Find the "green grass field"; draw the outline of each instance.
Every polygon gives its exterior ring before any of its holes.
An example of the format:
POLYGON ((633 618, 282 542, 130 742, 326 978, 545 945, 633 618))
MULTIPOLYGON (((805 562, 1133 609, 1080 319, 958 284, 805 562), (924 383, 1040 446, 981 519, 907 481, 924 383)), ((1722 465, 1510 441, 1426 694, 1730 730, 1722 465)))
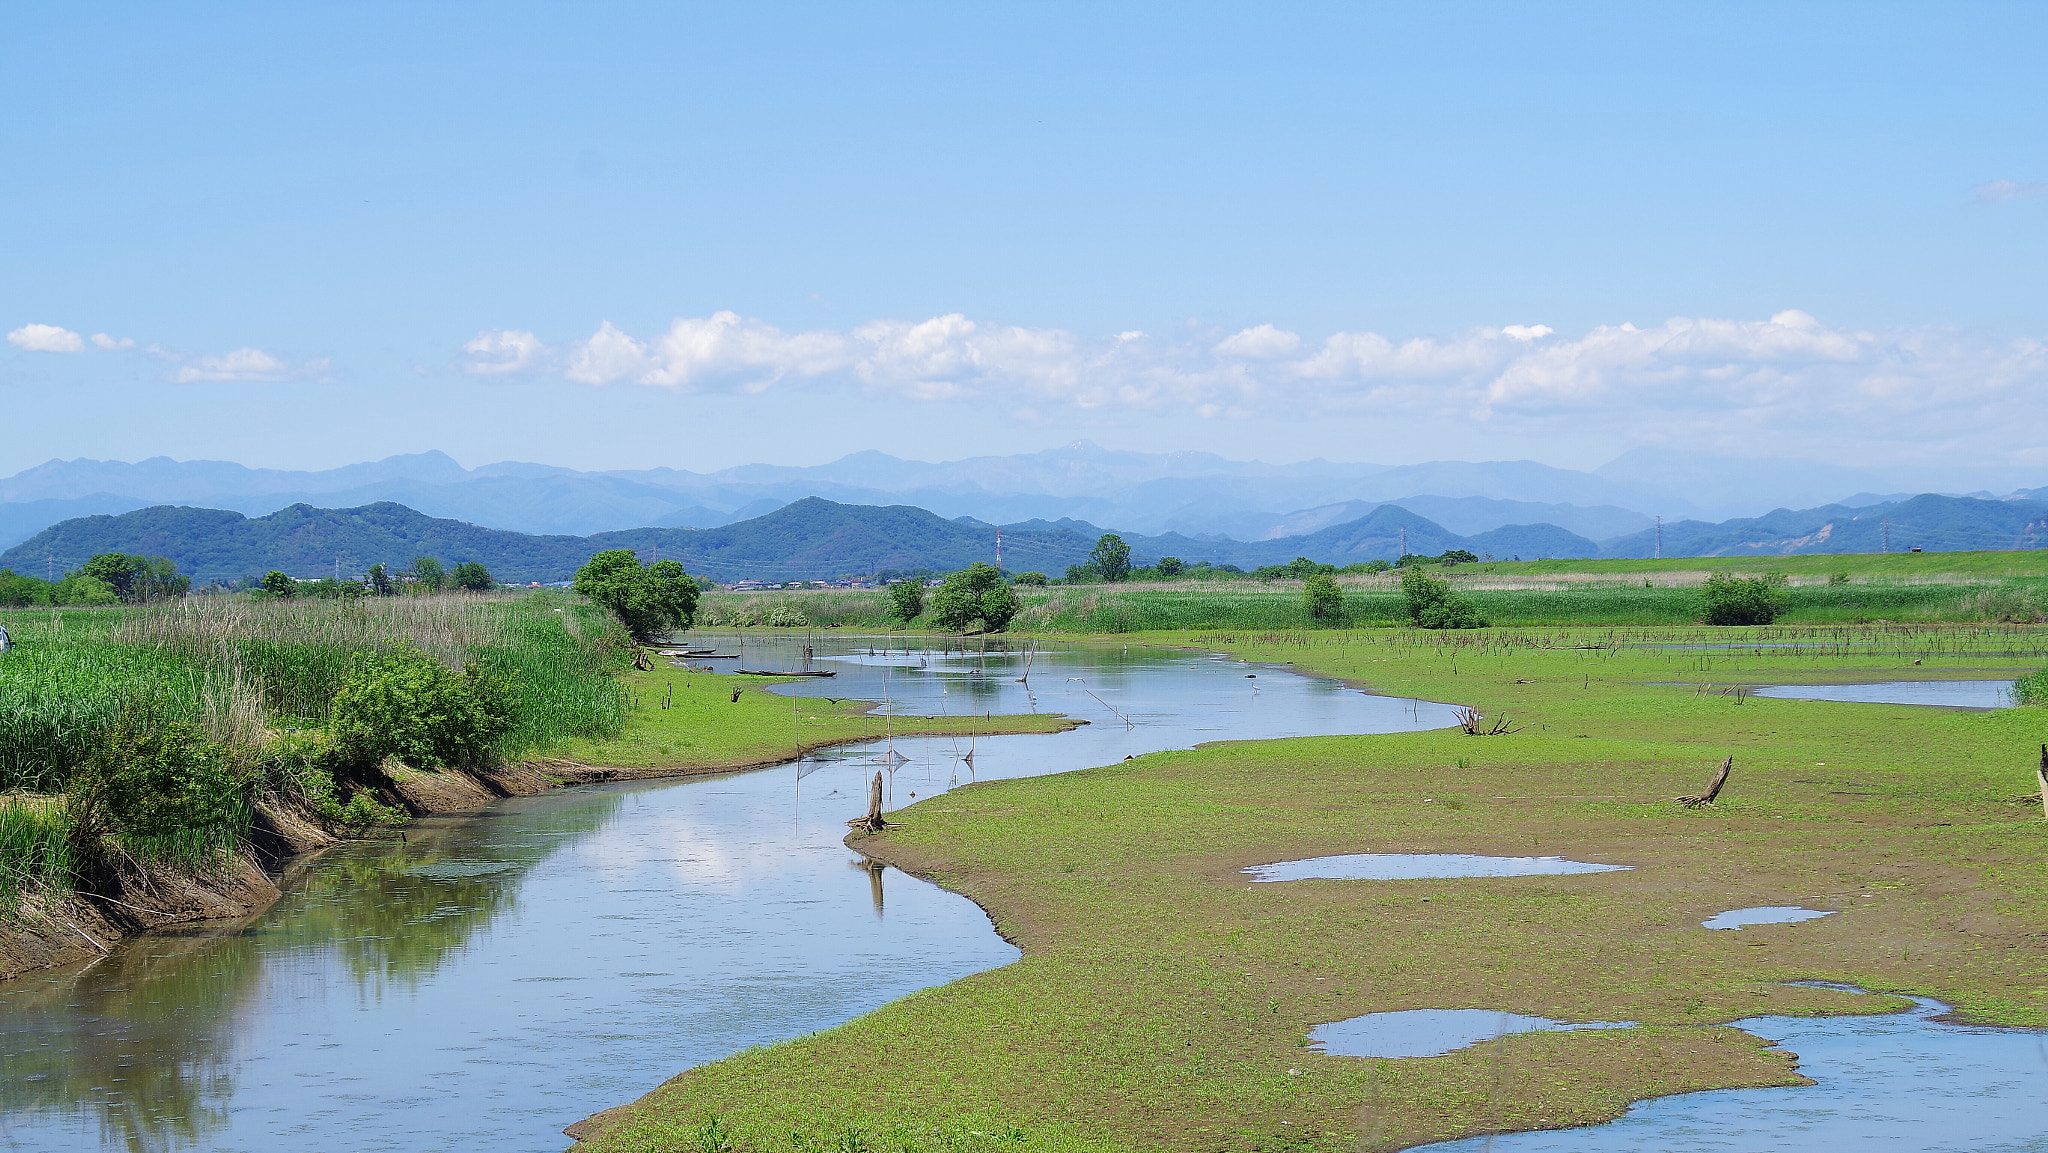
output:
POLYGON ((1018 963, 906 998, 831 1031, 749 1051, 678 1075, 585 1141, 593 1152, 696 1149, 707 1118, 719 1116, 743 1149, 867 1148, 1098 1150, 1388 1150, 1456 1136, 1597 1122, 1642 1097, 1713 1087, 1796 1083, 1788 1059, 1725 1024, 1756 1013, 1883 1012, 1897 1001, 1785 984, 1815 978, 1945 999, 1974 1021, 2048 1027, 2048 826, 2032 787, 2048 710, 1959 711, 1757 698, 1725 690, 1744 684, 2020 676, 2048 662, 2048 630, 2009 627, 1957 628, 1221 632, 1130 637, 1285 662, 1387 692, 1469 704, 1519 728, 1499 737, 1457 732, 1225 743, 1059 776, 975 785, 911 807, 858 848, 973 897, 1025 954, 1018 963), (1374 1011, 1422 1007, 1499 1009, 1563 1019, 1641 1021, 1641 1029, 1516 1035, 1427 1060, 1330 1057, 1303 1047, 1311 1026, 1374 1011), (1636 866, 1626 873, 1498 879, 1248 884, 1247 865, 1366 850, 1551 855, 1636 866), (1718 910, 1800 904, 1838 914, 1802 924, 1711 933, 1698 923, 1718 910), (1731 754, 1736 767, 1720 804, 1696 811, 1679 806, 1731 754))
MULTIPOLYGON (((1709 572, 1784 572, 1791 582, 1785 624, 2037 622, 2048 620, 2048 576, 2033 572, 2034 552, 1778 558, 1710 564, 1700 561, 1499 562, 1436 570, 1473 601, 1493 624, 1503 627, 1687 625, 1702 620, 1706 607, 1699 588, 1709 572), (1830 578, 1847 573, 1847 583, 1830 583, 1830 578), (1828 565, 1792 564, 1828 560, 1828 565)), ((1084 634, 1201 629, 1288 629, 1327 627, 1309 617, 1299 580, 1245 580, 1019 588, 1023 607, 1011 631, 1084 634)), ((905 627, 887 616, 886 594, 880 590, 791 590, 748 594, 714 593, 705 596, 707 612, 721 619, 763 622, 776 617, 799 624, 884 631, 905 627)), ((1405 604, 1394 576, 1341 577, 1348 622, 1355 627, 1397 627, 1405 622, 1405 604)))

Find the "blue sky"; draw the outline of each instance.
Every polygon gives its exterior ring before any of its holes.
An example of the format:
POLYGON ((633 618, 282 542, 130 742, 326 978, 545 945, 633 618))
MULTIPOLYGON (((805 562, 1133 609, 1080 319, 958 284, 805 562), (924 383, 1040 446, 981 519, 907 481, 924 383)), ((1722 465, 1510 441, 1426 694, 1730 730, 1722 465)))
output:
POLYGON ((2 472, 55 456, 216 458, 311 468, 438 446, 470 464, 513 457, 594 468, 813 462, 868 447, 926 459, 1033 449, 1085 436, 1111 446, 1377 461, 1520 457, 1585 468, 1640 444, 1907 467, 1990 464, 2048 475, 2038 429, 2048 371, 2048 132, 2038 62, 2048 7, 2015 4, 1597 5, 580 5, 355 3, 319 5, 30 5, 13 9, 0 49, 0 146, 0 387, 2 472))

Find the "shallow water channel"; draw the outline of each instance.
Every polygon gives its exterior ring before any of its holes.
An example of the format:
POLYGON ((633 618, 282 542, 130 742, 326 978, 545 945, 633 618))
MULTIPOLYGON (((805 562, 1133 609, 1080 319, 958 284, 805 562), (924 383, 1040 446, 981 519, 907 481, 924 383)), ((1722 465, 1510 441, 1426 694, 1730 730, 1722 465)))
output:
MULTIPOLYGON (((403 840, 355 842, 317 856, 283 882, 285 897, 257 917, 136 937, 100 961, 0 982, 0 1146, 10 1150, 487 1151, 561 1151, 563 1125, 641 1094, 675 1072, 753 1046, 830 1027, 910 992, 1004 964, 1017 956, 970 901, 891 870, 869 871, 840 842, 886 749, 881 742, 832 750, 823 759, 740 774, 586 787, 413 822, 403 840)), ((894 739, 893 808, 970 781, 1065 771, 1214 739, 1405 731, 1455 724, 1452 706, 1368 695, 1327 680, 1207 656, 1116 645, 1068 645, 1026 656, 882 652, 883 639, 817 636, 812 666, 841 674, 792 686, 795 695, 888 699, 898 714, 1063 712, 1093 723, 1062 735, 894 739)), ((804 637, 748 638, 747 668, 800 668, 804 637)))

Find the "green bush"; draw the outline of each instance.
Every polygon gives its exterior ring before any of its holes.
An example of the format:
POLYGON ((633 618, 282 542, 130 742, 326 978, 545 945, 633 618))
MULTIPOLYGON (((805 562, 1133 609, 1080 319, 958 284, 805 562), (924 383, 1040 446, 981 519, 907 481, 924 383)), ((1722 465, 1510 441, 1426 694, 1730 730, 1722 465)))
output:
POLYGON ((1334 577, 1326 573, 1318 573, 1306 577, 1304 584, 1304 603, 1312 619, 1325 623, 1340 623, 1344 617, 1344 596, 1334 577))
POLYGON ((979 620, 989 632, 1006 629, 1022 606, 1014 590, 1002 580, 1000 572, 987 563, 977 562, 968 568, 949 575, 931 601, 932 622, 937 628, 959 632, 979 620))
POLYGON ((1447 581, 1429 575, 1418 567, 1410 566, 1402 569, 1401 584, 1408 619, 1419 627, 1427 629, 1466 629, 1487 627, 1487 621, 1470 600, 1452 590, 1447 581))
POLYGON ((1710 575, 1702 588, 1706 607, 1704 622, 1709 625, 1769 625, 1789 607, 1788 580, 1782 572, 1749 577, 1737 577, 1725 572, 1717 572, 1710 575))
POLYGON ((485 592, 496 588, 496 583, 484 565, 479 562, 472 561, 456 564, 448 573, 448 578, 456 588, 471 592, 485 592))
POLYGON ((614 613, 636 639, 646 640, 661 632, 690 627, 696 612, 700 590, 679 562, 670 560, 643 567, 633 549, 614 549, 595 554, 575 573, 574 590, 614 613))
POLYGON ((2015 701, 2021 705, 2048 706, 2048 668, 2016 681, 2013 691, 2015 701))
MULTIPOLYGON (((1018 574, 1013 580, 1013 584, 1017 586, 1034 587, 1045 587, 1048 583, 1049 578, 1045 573, 1033 570, 1018 574)), ((1165 561, 1174 558, 1162 558, 1161 567, 1162 575, 1167 575, 1164 569, 1165 561)))
POLYGON ((332 703, 330 727, 342 760, 356 772, 377 765, 388 755, 417 768, 475 767, 489 762, 495 742, 516 724, 517 690, 510 678, 470 663, 460 675, 452 672, 409 645, 402 644, 388 652, 359 655, 332 703))
POLYGON ((102 837, 113 836, 136 857, 195 859, 233 846, 246 828, 249 816, 247 780, 233 768, 227 750, 199 725, 175 716, 159 698, 145 697, 132 701, 66 785, 67 808, 82 858, 97 854, 102 837))

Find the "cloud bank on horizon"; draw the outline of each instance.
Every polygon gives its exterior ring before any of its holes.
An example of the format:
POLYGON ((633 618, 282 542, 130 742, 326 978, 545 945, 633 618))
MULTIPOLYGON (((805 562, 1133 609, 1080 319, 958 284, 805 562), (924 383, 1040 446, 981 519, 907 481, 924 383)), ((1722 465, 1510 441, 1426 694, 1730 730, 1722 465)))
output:
POLYGON ((485 330, 463 345, 465 371, 475 376, 546 375, 589 386, 641 386, 675 391, 761 393, 779 387, 846 387, 918 401, 980 401, 998 404, 1015 419, 1034 423, 1077 412, 1177 413, 1223 419, 1274 416, 1453 417, 1535 435, 1585 423, 1653 433, 1658 422, 1678 420, 1697 442, 1814 457, 1852 440, 1865 461, 1993 457, 2011 464, 2048 463, 2035 434, 2048 375, 2048 342, 2033 338, 1995 340, 1934 326, 1884 331, 1837 328, 1793 308, 1759 320, 1678 317, 1648 328, 1622 322, 1567 336, 1541 324, 1476 328, 1445 337, 1392 338, 1372 331, 1337 332, 1315 342, 1269 323, 1206 339, 1163 339, 1136 330, 1093 341, 1067 331, 986 323, 955 313, 917 322, 879 320, 848 328, 793 332, 730 311, 677 319, 663 332, 636 337, 607 322, 586 338, 553 347, 530 330, 485 330))

